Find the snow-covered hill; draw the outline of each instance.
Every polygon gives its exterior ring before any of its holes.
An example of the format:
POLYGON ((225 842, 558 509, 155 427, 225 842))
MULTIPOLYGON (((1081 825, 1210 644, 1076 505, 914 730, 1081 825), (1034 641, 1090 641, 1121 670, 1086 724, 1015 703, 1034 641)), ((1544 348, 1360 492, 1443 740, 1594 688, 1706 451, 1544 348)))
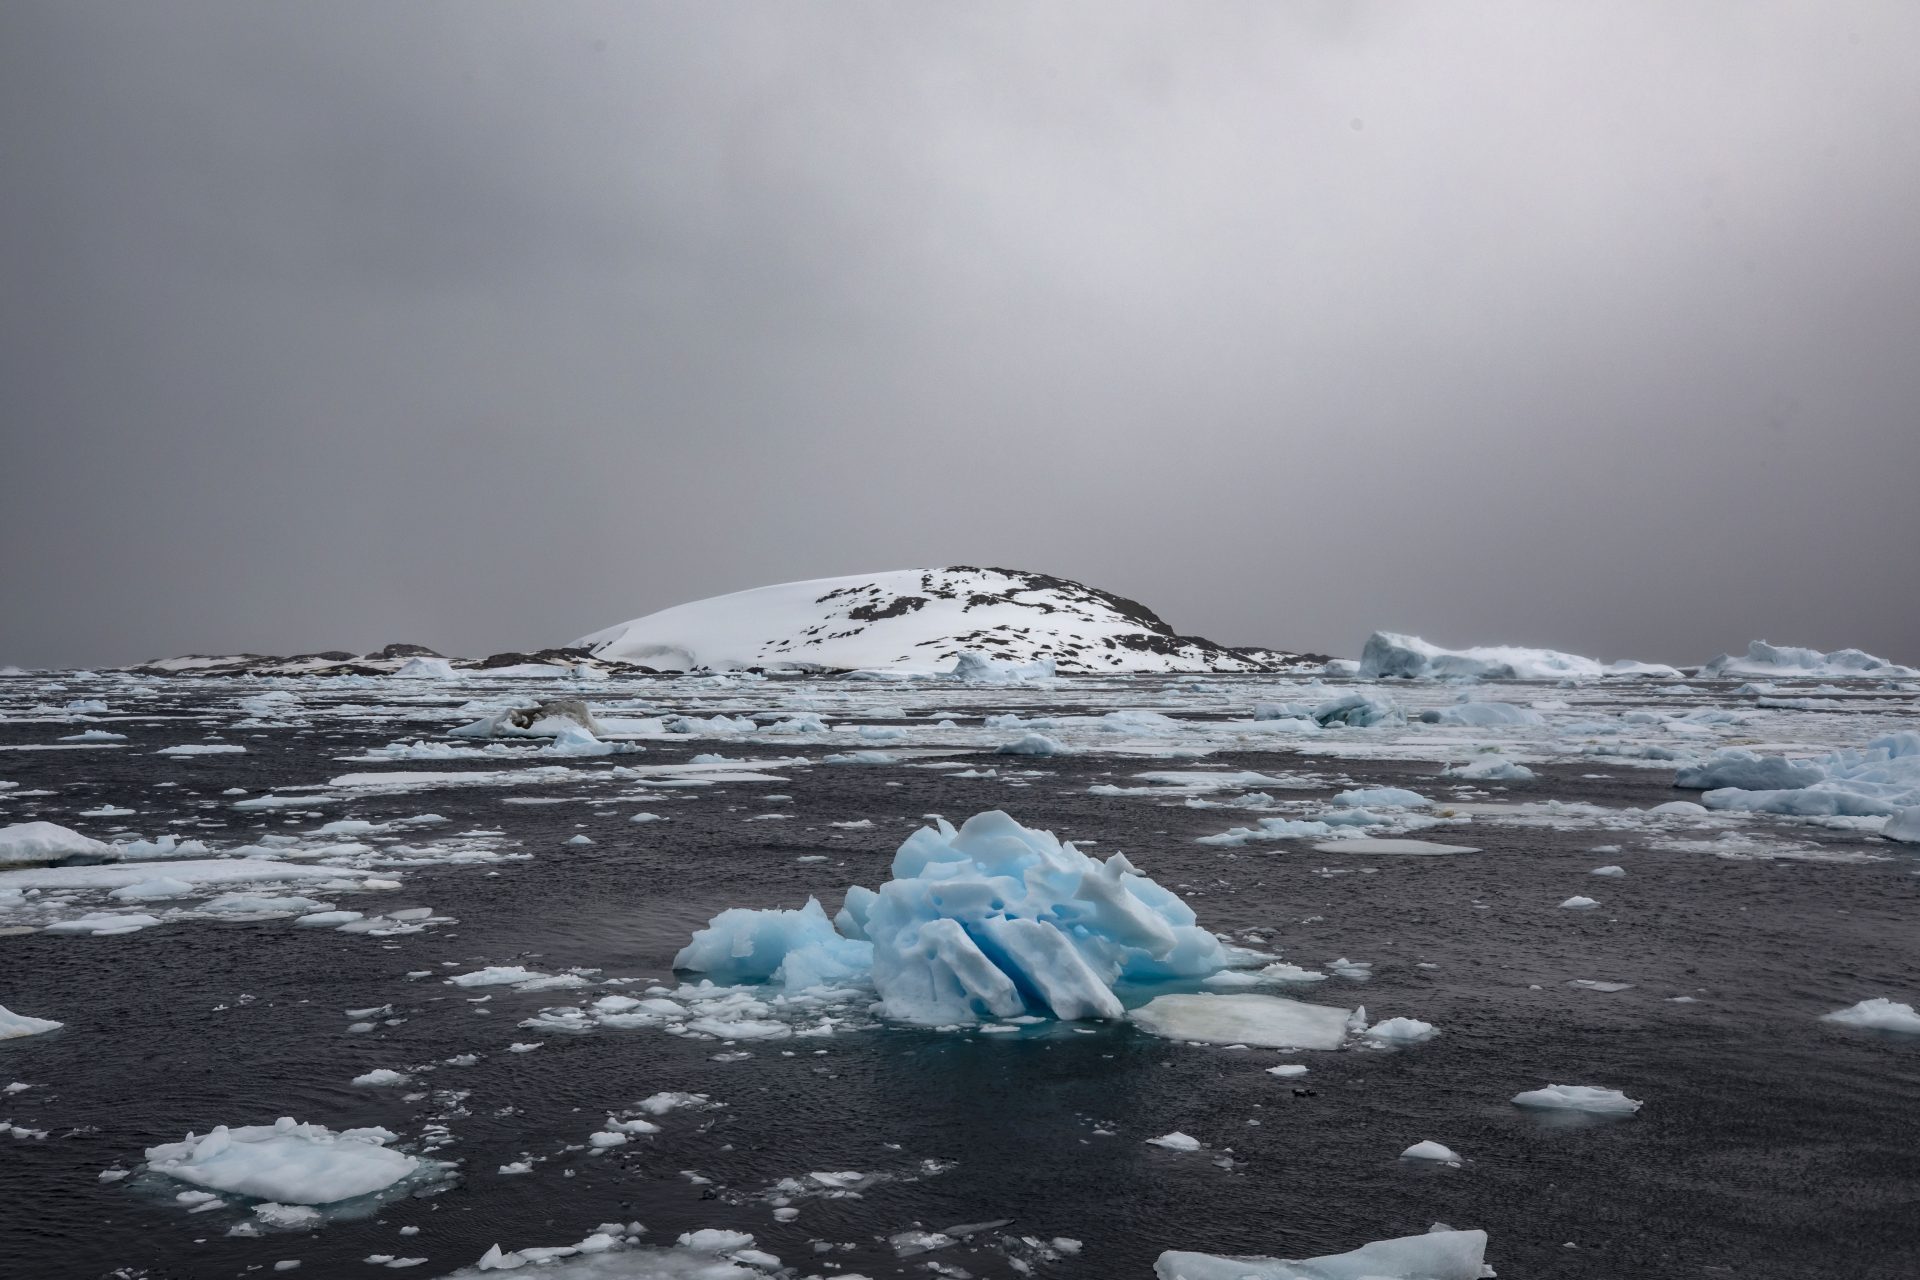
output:
POLYGON ((962 653, 976 652, 1003 662, 1026 663, 1051 658, 1060 672, 1216 672, 1280 670, 1299 661, 1295 655, 1263 649, 1231 649, 1203 639, 1179 636, 1152 611, 1136 602, 1063 579, 1013 570, 957 566, 813 580, 769 586, 684 604, 596 632, 573 643, 599 657, 666 670, 783 666, 925 672, 950 670, 962 653))

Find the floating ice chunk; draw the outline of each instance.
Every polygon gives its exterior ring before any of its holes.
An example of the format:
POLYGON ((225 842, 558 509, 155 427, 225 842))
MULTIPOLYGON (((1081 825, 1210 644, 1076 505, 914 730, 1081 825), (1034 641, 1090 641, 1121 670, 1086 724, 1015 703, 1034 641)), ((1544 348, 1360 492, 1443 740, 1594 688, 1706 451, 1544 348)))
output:
POLYGON ((1382 838, 1362 837, 1318 842, 1312 847, 1317 851, 1327 853, 1395 855, 1440 855, 1478 852, 1477 847, 1459 846, 1408 838, 1382 838))
POLYGON ((810 897, 804 907, 796 910, 729 909, 714 917, 674 958, 674 968, 705 973, 720 983, 767 982, 778 976, 792 990, 832 985, 858 979, 872 968, 872 944, 840 936, 816 899, 810 897))
POLYGON ((239 744, 217 743, 192 743, 171 746, 158 750, 154 754, 162 756, 189 756, 246 753, 246 747, 239 744))
POLYGON ((830 754, 823 758, 823 763, 837 765, 891 765, 899 762, 900 757, 888 752, 872 750, 830 754))
POLYGON ((1037 732, 1030 732, 997 748, 998 754, 1040 757, 1049 757, 1067 753, 1068 749, 1062 742, 1037 732))
POLYGON ((350 910, 316 911, 296 918, 293 923, 298 927, 336 927, 364 919, 364 913, 350 910))
POLYGON ((1169 1039, 1272 1048, 1336 1050, 1345 1042, 1352 1011, 1259 994, 1174 994, 1160 996, 1128 1014, 1130 1020, 1147 1032, 1169 1039))
POLYGON ((1583 910, 1590 910, 1596 908, 1601 904, 1597 900, 1581 895, 1576 895, 1563 901, 1559 905, 1562 909, 1583 910))
POLYGON ((1860 1028, 1920 1034, 1920 1016, 1912 1005, 1877 997, 1862 1001, 1851 1007, 1823 1015, 1823 1020, 1860 1028))
MULTIPOLYGON (((195 885, 362 878, 372 875, 368 871, 336 866, 315 866, 253 858, 171 860, 164 865, 165 877, 195 885)), ((119 863, 0 871, 0 890, 11 888, 62 888, 108 890, 153 879, 162 869, 142 863, 119 863)))
POLYGON ((1023 664, 996 661, 982 654, 974 652, 963 652, 957 656, 954 667, 949 674, 956 682, 967 684, 994 684, 1025 683, 1053 678, 1055 674, 1055 661, 1049 658, 1023 664))
POLYGON ((1427 1234, 1373 1242, 1351 1252, 1302 1260, 1286 1260, 1263 1257, 1231 1257, 1176 1251, 1162 1252, 1155 1264, 1155 1280, 1479 1280, 1489 1274, 1485 1267, 1486 1232, 1437 1229, 1427 1234))
POLYGON ((407 1084, 412 1079, 408 1074, 387 1068, 379 1068, 367 1072, 354 1078, 351 1082, 354 1086, 371 1087, 392 1087, 407 1084))
POLYGON ((1177 1130, 1163 1135, 1145 1140, 1148 1145, 1154 1145, 1175 1151, 1188 1152, 1200 1150, 1202 1145, 1196 1138, 1177 1130))
POLYGON ((1432 1039, 1440 1034, 1438 1029, 1431 1024, 1420 1020, 1403 1017, 1396 1017, 1373 1024, 1362 1033, 1367 1039, 1384 1044, 1408 1044, 1419 1043, 1432 1039))
POLYGON ((1619 1091, 1596 1086, 1551 1084, 1542 1088, 1518 1093, 1511 1100, 1516 1106, 1532 1109, 1578 1111, 1599 1114, 1634 1114, 1644 1105, 1619 1091))
POLYGON ((1383 807, 1388 808, 1423 808, 1431 806, 1432 801, 1419 793, 1404 788, 1388 787, 1376 787, 1342 791, 1333 797, 1332 804, 1338 807, 1357 808, 1383 807))
POLYGON ((1903 679, 1920 676, 1920 669, 1902 666, 1856 649, 1843 649, 1827 652, 1806 648, 1773 645, 1757 640, 1750 643, 1745 655, 1722 654, 1701 667, 1700 676, 1707 678, 1721 678, 1737 675, 1781 676, 1792 678, 1848 678, 1871 677, 1903 679))
POLYGON ((1673 679, 1682 675, 1675 667, 1622 660, 1610 664, 1577 655, 1550 650, 1505 646, 1489 646, 1449 650, 1410 635, 1376 632, 1365 643, 1358 672, 1361 678, 1466 679, 1509 680, 1591 678, 1610 675, 1673 679))
POLYGON ((1422 722, 1450 726, 1485 727, 1524 725, 1545 725, 1545 718, 1533 709, 1510 703, 1497 702, 1467 702, 1423 711, 1419 717, 1422 722))
POLYGON ((77 734, 60 736, 59 741, 64 742, 104 742, 127 741, 126 735, 98 729, 90 729, 77 734))
POLYGON ((447 984, 468 988, 497 985, 508 985, 548 978, 552 976, 541 972, 529 970, 522 966, 492 966, 481 970, 455 975, 446 979, 447 984))
POLYGON ((1617 878, 1626 876, 1627 872, 1623 867, 1616 865, 1605 865, 1591 870, 1588 874, 1595 876, 1617 878))
POLYGON ((190 882, 164 876, 157 876, 111 890, 107 896, 117 900, 153 900, 178 898, 192 894, 196 887, 190 882))
POLYGON ((1392 698, 1374 691, 1356 689, 1314 707, 1311 719, 1323 727, 1335 726, 1362 727, 1405 724, 1405 713, 1392 698))
POLYGON ((1881 835, 1888 839, 1908 843, 1920 843, 1920 805, 1905 807, 1889 818, 1881 830, 1881 835))
POLYGON ((149 914, 129 912, 91 912, 45 926, 43 933, 99 936, 109 936, 134 932, 160 924, 159 918, 149 914))
POLYGON ((53 861, 78 855, 102 858, 116 856, 113 847, 66 827, 46 821, 32 821, 0 827, 0 865, 53 861))
POLYGON ((1300 1064, 1282 1064, 1264 1069, 1266 1073, 1283 1079, 1297 1078, 1309 1074, 1309 1068, 1300 1064))
POLYGON ((1097 861, 1044 831, 1025 828, 1002 812, 976 815, 957 831, 943 820, 910 836, 897 850, 890 880, 877 892, 854 886, 833 928, 814 902, 797 912, 732 910, 721 914, 676 959, 677 966, 721 975, 723 980, 842 985, 858 977, 865 959, 883 1016, 936 1026, 1046 1012, 1062 1018, 1117 1017, 1122 1010, 1111 988, 1118 980, 1205 976, 1227 966, 1225 950, 1178 897, 1134 870, 1122 855, 1097 861))
POLYGON ((1675 786, 1703 790, 1729 788, 1753 790, 1777 790, 1802 788, 1823 780, 1825 772, 1817 765, 1774 756, 1764 756, 1742 748, 1724 748, 1715 752, 1707 761, 1677 770, 1675 786))
POLYGON ((1469 761, 1449 766, 1442 771, 1442 776, 1470 781, 1527 781, 1536 777, 1534 771, 1500 754, 1488 753, 1476 756, 1469 761))
MULTIPOLYGON (((53 1031, 65 1025, 58 1021, 15 1013, 0 1004, 0 1040, 22 1037, 53 1031)), ((9 1086, 8 1093, 18 1091, 9 1086)))
POLYGON ((1462 1158, 1448 1147, 1431 1140, 1424 1140, 1409 1147, 1401 1153, 1403 1159, 1434 1161, 1457 1166, 1463 1163, 1462 1158))
POLYGON ((150 1170, 208 1189, 291 1205, 329 1204, 384 1190, 420 1168, 419 1159, 385 1147, 395 1135, 381 1128, 360 1128, 337 1132, 283 1117, 271 1126, 216 1127, 210 1134, 146 1149, 150 1170))

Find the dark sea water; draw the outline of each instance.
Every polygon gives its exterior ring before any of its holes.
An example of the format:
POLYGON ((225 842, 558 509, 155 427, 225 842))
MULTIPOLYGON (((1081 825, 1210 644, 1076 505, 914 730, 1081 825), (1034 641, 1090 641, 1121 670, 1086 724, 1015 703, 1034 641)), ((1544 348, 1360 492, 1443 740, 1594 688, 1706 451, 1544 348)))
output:
MULTIPOLYGON (((1706 1276, 1896 1280, 1920 1276, 1920 1040, 1854 1031, 1816 1019, 1867 996, 1920 990, 1920 858, 1872 862, 1747 861, 1651 850, 1629 833, 1474 825, 1461 831, 1482 852, 1450 857, 1360 857, 1274 844, 1219 850, 1192 840, 1248 818, 1086 790, 1153 763, 1092 756, 1041 760, 1029 787, 902 766, 789 768, 783 783, 729 785, 670 803, 671 822, 637 826, 578 804, 506 805, 499 790, 453 789, 354 800, 327 817, 448 816, 450 826, 504 829, 532 860, 412 870, 379 907, 429 905, 459 923, 386 939, 264 922, 172 924, 121 937, 0 937, 0 1004, 66 1021, 64 1031, 0 1043, 0 1078, 36 1086, 0 1103, 0 1118, 51 1133, 45 1140, 0 1140, 0 1277, 236 1277, 299 1258, 298 1277, 379 1275, 368 1255, 427 1256, 418 1276, 471 1266, 489 1246, 568 1245, 606 1221, 643 1221, 654 1244, 699 1227, 740 1228, 801 1273, 927 1276, 929 1260, 981 1276, 1141 1277, 1165 1248, 1306 1257, 1445 1223, 1488 1230, 1492 1265, 1523 1280, 1706 1276), (996 806, 1102 854, 1118 849, 1183 895, 1215 931, 1263 930, 1290 962, 1372 961, 1370 981, 1331 980, 1286 994, 1434 1022, 1439 1038, 1401 1051, 1292 1054, 1168 1043, 1120 1025, 1080 1034, 1054 1023, 1011 1036, 877 1028, 823 1038, 740 1044, 752 1057, 716 1063, 728 1046, 645 1030, 543 1035, 515 1023, 581 992, 467 991, 407 972, 502 963, 662 979, 691 931, 724 906, 795 906, 813 893, 834 910, 846 883, 879 884, 895 845, 931 812, 961 818, 996 806), (102 1169, 136 1167, 147 1145, 285 1115, 338 1128, 382 1123, 412 1145, 431 1121, 453 1136, 434 1156, 459 1163, 445 1183, 311 1232, 228 1239, 238 1208, 191 1215, 138 1178, 103 1185, 102 1169), (707 1093, 724 1108, 669 1115, 659 1133, 602 1156, 574 1149, 614 1111, 662 1089, 707 1093), (1628 1120, 1559 1122, 1511 1106, 1512 1094, 1551 1082, 1619 1087, 1647 1105, 1628 1120), (776 1222, 763 1192, 815 1169, 892 1174, 857 1198, 803 1200, 796 1221, 776 1222), (938 1254, 899 1259, 885 1238, 904 1229, 1003 1220, 1010 1224, 938 1254), (470 1051, 482 1061, 421 1076, 427 1099, 347 1083, 367 1069, 434 1063, 470 1051), (1458 1169, 1412 1165, 1397 1154, 1420 1139, 1440 1140, 1468 1160, 1458 1169), (403 1024, 347 1035, 344 1009, 391 1004, 403 1024), (1079 1239, 1079 1254, 1041 1260, 1005 1239, 1079 1239), (1178 1128, 1208 1144, 1201 1153, 1167 1152, 1143 1140, 1178 1128), (1313 1068, 1303 1080, 1278 1081, 1261 1068, 1296 1059, 1313 1068), (790 821, 748 823, 773 792, 790 821), (547 1157, 522 1177, 494 1172, 524 1154, 547 1157), (1567 986, 1574 978, 1633 983, 1613 994, 1567 986), (1576 892, 1603 899, 1597 912, 1558 910, 1576 892), (1585 875, 1608 861, 1629 870, 1621 881, 1585 875), (876 826, 831 834, 826 824, 856 817, 876 826), (583 822, 596 844, 566 847, 583 822)), ((3 776, 80 801, 138 807, 143 831, 232 785, 259 793, 376 766, 338 763, 394 733, 272 731, 242 755, 167 762, 145 751, 13 753, 3 776)), ((1511 795, 1642 807, 1675 797, 1668 774, 1549 766, 1511 795)), ((1210 766, 1338 771, 1362 784, 1431 785, 1433 766, 1301 760, 1276 752, 1212 757, 1210 766)), ((262 818, 208 808, 232 841, 262 818)), ((178 727, 129 728, 139 746, 184 740, 178 727)), ((7 726, 5 741, 46 740, 46 727, 7 726)), ((652 747, 653 762, 713 747, 652 747)))

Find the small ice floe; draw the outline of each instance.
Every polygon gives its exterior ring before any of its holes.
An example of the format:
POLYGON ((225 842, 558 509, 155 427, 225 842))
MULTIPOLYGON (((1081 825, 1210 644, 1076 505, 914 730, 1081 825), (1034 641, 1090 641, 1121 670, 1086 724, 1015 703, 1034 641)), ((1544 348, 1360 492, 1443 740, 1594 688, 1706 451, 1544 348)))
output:
POLYGON ((1347 854, 1412 855, 1441 855, 1479 852, 1476 847, 1460 846, 1409 838, 1379 838, 1362 837, 1318 842, 1312 846, 1317 852, 1347 854))
POLYGON ((1527 1109, 1572 1111, 1596 1114, 1630 1115, 1637 1112, 1644 1104, 1619 1091, 1596 1086, 1550 1084, 1545 1087, 1516 1094, 1511 1100, 1513 1104, 1527 1109))
POLYGON ((1850 1007, 1823 1015, 1822 1020, 1858 1028, 1920 1034, 1920 1016, 1912 1005, 1893 1001, 1882 996, 1861 1001, 1850 1007))
POLYGON ((185 1140, 146 1149, 149 1170, 202 1188, 281 1204, 299 1206, 330 1204, 385 1190, 422 1168, 422 1160, 386 1147, 397 1135, 375 1126, 337 1132, 284 1117, 271 1126, 217 1127, 204 1138, 189 1134, 185 1140))
MULTIPOLYGON (((18 1014, 0 1004, 0 1040, 23 1037, 50 1032, 65 1025, 58 1021, 18 1014)), ((17 1088, 9 1085, 7 1093, 17 1092, 27 1087, 22 1085, 17 1088)))
POLYGON ((1634 984, 1621 982, 1586 979, 1578 979, 1567 982, 1570 986, 1607 993, 1617 992, 1631 989, 1634 984))
POLYGON ((1127 1017, 1146 1032, 1168 1039, 1272 1048, 1336 1050, 1345 1042, 1354 1010, 1310 1004, 1281 997, 1251 994, 1175 994, 1161 996, 1130 1012, 1127 1017))
POLYGON ((1309 1068, 1301 1064, 1281 1064, 1265 1069, 1266 1073, 1283 1079, 1297 1078, 1309 1074, 1309 1068))
POLYGON ((1536 775, 1532 770, 1500 754, 1482 754, 1467 762, 1449 766, 1442 771, 1442 776, 1467 781, 1525 781, 1534 779, 1536 775))
POLYGON ((996 748, 998 754, 1040 757, 1048 757, 1066 754, 1069 749, 1060 741, 1037 732, 1029 732, 996 748))
POLYGON ((1400 1155, 1404 1159, 1439 1162, 1458 1168, 1464 1163, 1461 1157, 1449 1148, 1433 1140, 1424 1140, 1405 1149, 1400 1155))
POLYGON ((0 867, 15 864, 53 861, 78 855, 107 859, 115 855, 112 846, 55 823, 43 821, 31 821, 0 826, 0 867))
POLYGON ((194 743, 171 746, 158 750, 154 754, 164 756, 190 756, 245 753, 246 749, 243 745, 222 743, 194 743))
POLYGON ((1423 723, 1451 726, 1480 727, 1513 726, 1518 725, 1537 726, 1546 725, 1546 719, 1535 710, 1512 703, 1493 701, 1482 702, 1473 701, 1422 711, 1419 718, 1423 723))
POLYGON ((1420 1020, 1404 1017, 1393 1017, 1368 1026, 1362 1034, 1367 1040, 1384 1045, 1402 1045, 1420 1043, 1433 1039, 1441 1033, 1431 1024, 1420 1020))
POLYGON ((1429 798, 1408 789, 1393 787, 1375 787, 1348 790, 1337 793, 1330 802, 1336 807, 1355 808, 1429 808, 1433 803, 1429 798))
POLYGON ((386 1068, 377 1068, 354 1078, 351 1082, 354 1086, 369 1087, 394 1087, 404 1085, 410 1082, 411 1076, 406 1073, 386 1068))
POLYGON ((1589 874, 1595 876, 1617 878, 1624 877, 1628 874, 1623 867, 1616 865, 1605 865, 1591 870, 1589 874))
POLYGON ((1181 1131, 1175 1131, 1145 1140, 1148 1145, 1153 1145, 1174 1151, 1189 1152, 1200 1150, 1203 1144, 1195 1138, 1181 1131))
POLYGON ((1155 1280, 1481 1280, 1486 1275, 1485 1254, 1488 1238, 1484 1230, 1458 1231, 1438 1226, 1427 1234, 1373 1242, 1347 1253, 1288 1261, 1269 1257, 1234 1257, 1175 1251, 1162 1252, 1154 1265, 1155 1280))
POLYGON ((1575 895, 1558 904, 1560 908, 1574 910, 1589 910, 1597 908, 1600 904, 1597 900, 1581 895, 1575 895))

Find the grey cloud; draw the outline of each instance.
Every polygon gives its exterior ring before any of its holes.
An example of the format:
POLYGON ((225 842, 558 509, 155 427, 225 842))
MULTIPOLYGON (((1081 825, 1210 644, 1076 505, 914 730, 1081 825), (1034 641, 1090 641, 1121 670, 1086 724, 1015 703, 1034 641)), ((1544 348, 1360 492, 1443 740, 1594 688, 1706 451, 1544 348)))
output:
POLYGON ((780 580, 926 563, 1001 563, 1071 576, 1148 601, 1180 626, 1225 641, 1351 652, 1376 625, 1450 642, 1537 642, 1607 656, 1693 662, 1757 636, 1920 659, 1920 612, 1911 601, 1920 469, 1920 112, 1909 65, 1920 13, 1903 4, 1338 5, 651 5, 16 3, 0 13, 0 339, 6 502, 0 506, 0 663, 110 663, 187 650, 361 648, 407 638, 459 653, 545 644, 679 600, 780 580))

